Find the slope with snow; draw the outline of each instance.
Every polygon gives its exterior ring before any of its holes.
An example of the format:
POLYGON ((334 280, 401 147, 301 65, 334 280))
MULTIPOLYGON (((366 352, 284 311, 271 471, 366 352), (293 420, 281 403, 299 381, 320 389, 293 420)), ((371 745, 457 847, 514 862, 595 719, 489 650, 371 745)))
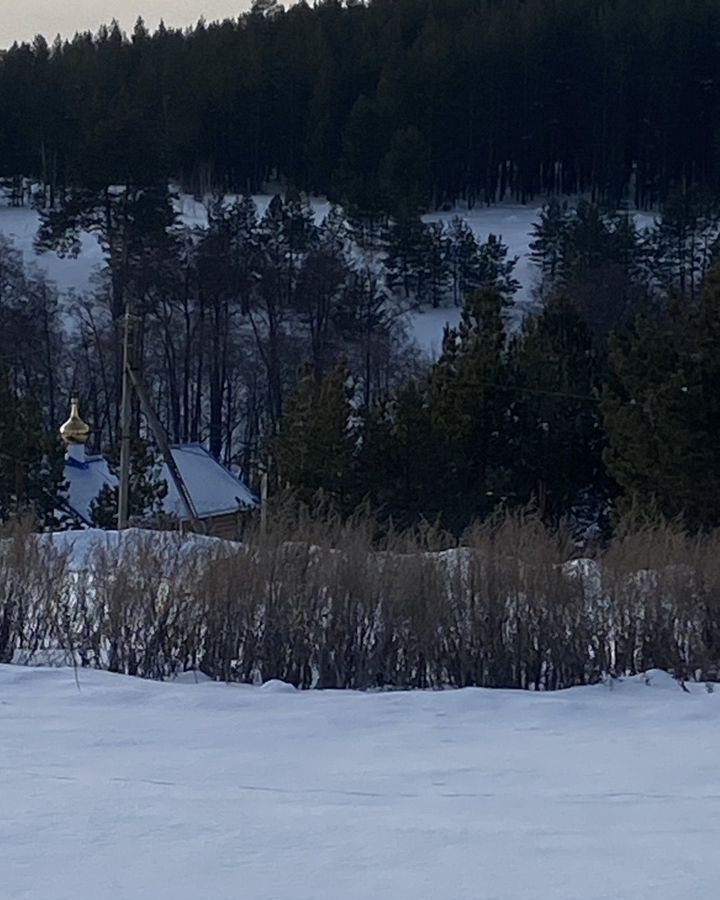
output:
POLYGON ((93 276, 104 264, 102 249, 93 235, 85 233, 81 234, 81 253, 76 257, 69 256, 63 257, 52 251, 38 254, 33 246, 39 225, 39 213, 30 207, 13 208, 4 204, 4 200, 0 197, 0 233, 11 240, 17 250, 21 252, 25 263, 35 266, 63 292, 73 291, 79 294, 91 289, 93 276))
MULTIPOLYGON (((449 212, 432 213, 424 217, 426 221, 442 221, 448 223, 457 215, 465 219, 479 240, 484 241, 492 234, 499 236, 508 247, 510 256, 518 259, 515 275, 521 286, 516 296, 514 322, 518 320, 533 307, 533 291, 537 278, 537 270, 530 258, 533 225, 538 221, 541 207, 508 204, 449 212)), ((10 237, 29 263, 34 263, 64 291, 72 289, 81 294, 92 286, 92 275, 103 265, 102 252, 94 237, 87 234, 82 235, 82 249, 78 258, 60 258, 53 251, 37 255, 32 245, 39 222, 38 212, 29 208, 14 209, 0 203, 0 233, 10 237)), ((450 307, 415 311, 407 315, 407 333, 430 358, 438 355, 445 325, 456 326, 460 319, 460 308, 450 307)), ((186 194, 177 194, 176 207, 181 222, 187 226, 206 227, 208 211, 203 203, 186 194)), ((311 203, 317 222, 321 221, 329 211, 330 203, 322 198, 312 198, 311 203)), ((272 194, 254 195, 260 217, 267 210, 272 194)), ((654 217, 643 213, 634 213, 639 228, 650 227, 654 217)))
POLYGON ((217 685, 186 675, 183 683, 157 684, 92 671, 53 670, 0 666, 0 832, 2 897, 17 900, 72 900, 89 895, 116 900, 509 900, 678 900, 715 900, 720 882, 720 775, 716 759, 720 733, 720 696, 695 686, 686 694, 664 674, 549 695, 480 690, 431 693, 297 692, 277 682, 261 688, 217 685))

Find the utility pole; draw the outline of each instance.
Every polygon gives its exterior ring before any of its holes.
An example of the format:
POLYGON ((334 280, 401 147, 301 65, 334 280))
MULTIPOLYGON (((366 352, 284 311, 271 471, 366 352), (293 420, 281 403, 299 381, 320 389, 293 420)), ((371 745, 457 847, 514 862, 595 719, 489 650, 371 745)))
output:
POLYGON ((202 526, 192 499, 172 454, 166 432, 153 408, 143 382, 136 368, 134 358, 134 320, 129 300, 126 306, 123 346, 123 371, 122 380, 120 460, 117 525, 119 530, 127 529, 129 520, 129 493, 132 407, 132 390, 136 391, 143 412, 166 464, 169 473, 185 509, 188 518, 197 532, 202 532, 202 526))
POLYGON ((127 302, 125 316, 123 346, 122 390, 121 403, 120 428, 120 461, 117 526, 119 531, 128 528, 129 508, 129 490, 131 435, 131 396, 132 388, 130 374, 132 347, 131 348, 132 333, 132 318, 129 300, 127 302))
POLYGON ((185 508, 188 516, 197 532, 202 530, 196 509, 177 465, 172 454, 166 432, 152 406, 143 382, 135 368, 131 366, 128 372, 129 378, 138 395, 141 407, 164 459, 168 470, 185 508))
POLYGON ((268 484, 269 480, 267 468, 261 473, 261 504, 260 511, 261 533, 265 535, 267 528, 267 514, 268 484))

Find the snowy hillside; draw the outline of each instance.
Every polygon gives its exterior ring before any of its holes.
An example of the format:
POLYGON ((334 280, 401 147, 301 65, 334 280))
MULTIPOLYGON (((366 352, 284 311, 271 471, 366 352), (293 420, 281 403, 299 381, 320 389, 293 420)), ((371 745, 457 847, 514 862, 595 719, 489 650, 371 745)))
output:
POLYGON ((12 241, 16 249, 22 252, 25 263, 33 263, 64 292, 73 290, 79 293, 88 290, 91 286, 93 273, 103 265, 103 255, 100 247, 92 235, 84 234, 82 240, 82 251, 77 258, 67 257, 63 258, 52 252, 37 254, 33 246, 39 223, 38 213, 30 207, 13 208, 0 201, 0 233, 12 241))
MULTIPOLYGON (((89 235, 84 235, 81 255, 76 259, 59 257, 53 252, 36 255, 33 244, 38 225, 38 213, 28 207, 16 209, 0 204, 0 233, 9 237, 23 254, 26 261, 34 263, 64 291, 74 290, 80 293, 91 288, 93 274, 103 263, 102 253, 95 239, 89 235)), ((518 311, 524 311, 530 303, 535 274, 534 267, 529 258, 530 230, 539 213, 539 207, 504 207, 458 212, 466 220, 480 240, 486 240, 489 234, 500 235, 509 248, 510 255, 519 257, 516 275, 522 286, 517 298, 518 311)), ((411 313, 408 317, 408 333, 424 351, 436 356, 439 349, 445 324, 457 324, 461 312, 455 307, 411 313)), ((188 195, 180 195, 177 204, 181 220, 185 225, 202 227, 208 222, 205 206, 188 195)), ((329 202, 316 198, 311 202, 318 222, 326 215, 329 209, 329 202)), ((260 216, 264 213, 272 195, 258 195, 254 197, 260 216)), ((426 217, 427 221, 451 220, 455 213, 436 213, 426 217)))
POLYGON ((103 900, 505 900, 712 900, 720 882, 720 775, 716 761, 720 731, 720 696, 695 685, 688 695, 661 672, 616 684, 543 695, 481 690, 370 694, 327 692, 299 693, 278 683, 256 688, 199 683, 159 684, 91 671, 52 670, 0 667, 0 836, 3 898, 19 900, 73 900, 90 894, 103 900))
MULTIPOLYGON (((536 268, 530 259, 531 228, 540 216, 540 205, 520 206, 512 204, 428 214, 424 220, 449 222, 456 215, 465 219, 478 239, 485 242, 491 234, 500 237, 508 247, 510 257, 518 257, 514 275, 522 285, 514 300, 518 321, 533 305, 532 291, 537 278, 536 268)), ((26 261, 34 263, 64 291, 84 292, 91 287, 93 274, 103 263, 102 253, 95 239, 88 234, 83 237, 81 255, 76 259, 58 257, 53 251, 38 255, 32 246, 38 225, 38 213, 30 208, 15 209, 0 204, 0 233, 9 237, 23 254, 26 261)), ((447 307, 408 313, 408 333, 423 351, 434 357, 439 353, 443 332, 446 325, 456 325, 460 319, 460 308, 447 307)), ((188 195, 180 194, 177 201, 177 210, 184 225, 203 227, 208 223, 205 205, 188 195)), ((330 204, 322 198, 312 198, 312 204, 317 221, 321 221, 330 209, 330 204)), ((271 198, 270 194, 253 196, 260 216, 264 213, 271 198)), ((652 225, 653 217, 647 214, 635 214, 639 228, 652 225)))
MULTIPOLYGON (((0 196, 0 233, 10 239, 18 250, 22 252, 26 263, 34 264, 64 292, 71 290, 82 292, 92 288, 92 276, 104 263, 102 251, 94 236, 85 233, 82 238, 82 250, 77 258, 58 256, 55 252, 36 253, 33 244, 39 226, 39 213, 28 206, 17 208, 10 207, 5 199, 0 196)), ((186 225, 204 227, 208 221, 205 206, 188 195, 179 195, 177 202, 177 209, 181 222, 186 225)), ((271 199, 270 194, 254 196, 260 216, 264 213, 271 199)), ((329 209, 329 204, 322 200, 314 200, 313 205, 318 219, 322 219, 329 209)))

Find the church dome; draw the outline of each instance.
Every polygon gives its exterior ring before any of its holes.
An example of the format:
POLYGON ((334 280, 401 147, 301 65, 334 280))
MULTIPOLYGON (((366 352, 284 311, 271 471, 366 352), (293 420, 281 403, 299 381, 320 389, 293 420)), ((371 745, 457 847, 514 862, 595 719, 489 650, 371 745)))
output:
POLYGON ((74 444, 85 444, 91 432, 90 426, 81 419, 79 412, 79 400, 74 397, 71 401, 71 411, 69 419, 60 427, 60 434, 65 443, 69 445, 74 444))

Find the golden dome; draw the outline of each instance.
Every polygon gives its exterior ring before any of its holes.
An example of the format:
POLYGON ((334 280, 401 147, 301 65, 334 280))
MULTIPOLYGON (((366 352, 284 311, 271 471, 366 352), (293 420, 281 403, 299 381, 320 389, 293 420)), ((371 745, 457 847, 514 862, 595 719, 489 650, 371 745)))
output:
POLYGON ((90 426, 81 419, 79 413, 79 400, 74 397, 71 401, 71 411, 70 418, 60 427, 60 435, 66 444, 85 444, 91 432, 90 426))

